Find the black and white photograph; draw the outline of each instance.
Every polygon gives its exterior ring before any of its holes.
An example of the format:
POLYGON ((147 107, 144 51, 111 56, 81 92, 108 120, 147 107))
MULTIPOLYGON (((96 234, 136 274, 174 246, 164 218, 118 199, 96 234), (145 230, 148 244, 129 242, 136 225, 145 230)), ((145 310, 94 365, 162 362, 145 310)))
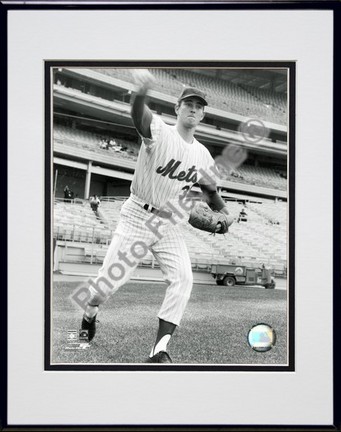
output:
POLYGON ((293 368, 294 348, 289 329, 293 327, 294 299, 293 269, 294 237, 294 162, 295 142, 289 132, 294 129, 294 64, 283 63, 205 64, 125 64, 66 62, 47 62, 45 70, 47 118, 46 167, 50 182, 50 195, 45 198, 50 211, 49 229, 51 254, 50 283, 47 294, 46 348, 50 367, 114 366, 152 369, 182 367, 268 368, 293 368))

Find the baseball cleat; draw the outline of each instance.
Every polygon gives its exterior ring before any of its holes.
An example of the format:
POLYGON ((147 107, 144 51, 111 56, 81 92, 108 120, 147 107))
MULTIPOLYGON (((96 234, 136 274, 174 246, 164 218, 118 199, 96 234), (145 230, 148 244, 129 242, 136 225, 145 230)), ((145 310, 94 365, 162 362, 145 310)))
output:
POLYGON ((96 322, 98 322, 96 319, 97 313, 92 319, 88 318, 84 313, 81 326, 82 331, 83 330, 88 330, 88 338, 89 342, 93 339, 96 333, 96 322))
POLYGON ((148 358, 146 361, 146 363, 172 363, 172 361, 168 353, 164 351, 160 351, 152 357, 148 357, 148 358))

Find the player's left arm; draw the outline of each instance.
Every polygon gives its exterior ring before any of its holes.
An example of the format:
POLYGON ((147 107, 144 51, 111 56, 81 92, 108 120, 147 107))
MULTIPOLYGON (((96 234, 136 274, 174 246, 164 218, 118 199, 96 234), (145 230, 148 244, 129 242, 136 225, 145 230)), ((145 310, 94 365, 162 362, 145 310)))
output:
POLYGON ((203 169, 204 167, 204 173, 200 179, 199 179, 198 183, 203 193, 205 201, 213 211, 218 211, 222 213, 228 217, 229 225, 231 225, 233 221, 233 217, 230 214, 223 200, 219 194, 217 190, 217 178, 215 162, 212 157, 208 150, 204 147, 203 161, 204 159, 203 169))
POLYGON ((224 202, 221 197, 218 193, 215 184, 202 184, 198 183, 203 193, 205 200, 211 209, 217 211, 221 211, 228 215, 229 213, 224 202))
POLYGON ((229 227, 233 223, 234 219, 230 214, 223 200, 217 191, 215 184, 202 184, 198 183, 203 193, 205 200, 211 209, 223 213, 227 217, 226 219, 229 227))

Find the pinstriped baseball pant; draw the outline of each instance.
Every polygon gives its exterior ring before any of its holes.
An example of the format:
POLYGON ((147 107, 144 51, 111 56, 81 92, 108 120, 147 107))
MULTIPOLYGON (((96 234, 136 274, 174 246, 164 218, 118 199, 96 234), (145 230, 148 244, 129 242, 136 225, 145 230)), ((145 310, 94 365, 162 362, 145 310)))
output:
POLYGON ((191 264, 186 245, 178 225, 172 224, 170 220, 159 217, 146 211, 138 204, 129 199, 122 206, 120 220, 102 265, 95 280, 90 283, 91 296, 89 304, 98 305, 106 301, 108 297, 116 292, 121 286, 127 282, 138 264, 150 249, 159 264, 165 281, 168 285, 158 317, 175 325, 179 325, 191 294, 193 279, 191 264))

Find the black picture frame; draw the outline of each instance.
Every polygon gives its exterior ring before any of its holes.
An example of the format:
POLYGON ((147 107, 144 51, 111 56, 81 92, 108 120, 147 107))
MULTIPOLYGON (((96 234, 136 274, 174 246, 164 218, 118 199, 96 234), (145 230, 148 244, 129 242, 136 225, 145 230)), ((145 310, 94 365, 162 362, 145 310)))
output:
MULTIPOLYGON (((152 4, 143 2, 133 5, 126 3, 118 5, 113 2, 98 5, 94 4, 75 2, 68 4, 32 4, 28 1, 21 5, 11 0, 0 4, 0 27, 2 35, 1 56, 7 64, 7 26, 8 10, 35 10, 39 9, 74 10, 91 9, 102 10, 119 8, 128 10, 132 8, 143 9, 200 9, 210 10, 214 9, 241 10, 269 10, 273 9, 292 10, 331 10, 334 14, 334 103, 333 122, 334 126, 333 167, 334 171, 333 192, 334 203, 333 214, 333 230, 334 234, 333 255, 333 360, 334 364, 333 373, 333 409, 334 417, 333 424, 327 426, 311 424, 303 426, 281 425, 220 425, 174 425, 109 425, 105 426, 93 425, 87 427, 72 425, 16 425, 8 424, 7 385, 7 355, 3 354, 1 358, 1 401, 0 422, 2 430, 67 430, 78 429, 99 431, 112 430, 198 430, 235 430, 239 431, 260 430, 282 431, 287 430, 340 430, 341 424, 339 408, 340 404, 339 390, 340 386, 340 370, 337 349, 340 343, 340 337, 338 321, 338 313, 340 309, 340 284, 341 280, 340 269, 340 246, 341 242, 340 227, 340 149, 338 143, 340 139, 340 126, 339 122, 340 104, 340 84, 337 78, 340 74, 340 68, 338 60, 340 59, 340 22, 341 8, 339 2, 323 1, 262 2, 232 3, 224 1, 218 2, 175 2, 171 4, 156 2, 152 4)), ((2 344, 7 354, 8 332, 8 327, 7 323, 8 313, 6 307, 4 313, 0 314, 2 344)), ((1 184, 4 189, 3 193, 7 197, 7 188, 3 187, 7 184, 7 151, 6 146, 3 150, 1 177, 1 184)), ((3 68, 3 78, 0 83, 3 96, 2 107, 5 108, 7 100, 7 70, 3 68)), ((5 109, 1 118, 1 132, 4 142, 7 142, 7 113, 5 109)), ((3 233, 3 239, 7 238, 7 218, 5 213, 5 221, 3 233)), ((3 304, 7 305, 8 294, 6 289, 4 293, 3 304)), ((3 278, 8 290, 6 270, 3 278)), ((4 249, 7 255, 7 243, 3 242, 4 249)), ((50 315, 45 315, 46 322, 50 315)), ((29 324, 29 315, 26 320, 29 324)), ((50 239, 46 239, 49 245, 50 239)))

